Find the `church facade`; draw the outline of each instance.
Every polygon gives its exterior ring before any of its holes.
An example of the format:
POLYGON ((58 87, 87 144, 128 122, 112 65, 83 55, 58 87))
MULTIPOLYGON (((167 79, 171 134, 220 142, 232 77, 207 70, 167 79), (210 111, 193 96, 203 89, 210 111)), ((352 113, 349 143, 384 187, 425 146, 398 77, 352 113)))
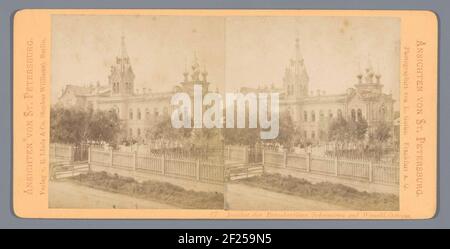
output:
MULTIPOLYGON (((391 94, 383 94, 383 86, 381 82, 381 75, 376 73, 370 66, 363 72, 356 75, 354 87, 347 89, 341 94, 328 95, 321 91, 310 92, 309 77, 300 50, 300 43, 298 38, 295 43, 295 53, 285 69, 282 88, 273 87, 251 88, 242 87, 240 92, 280 92, 280 111, 288 112, 305 139, 312 141, 317 141, 325 139, 329 123, 336 117, 341 116, 347 119, 354 119, 363 118, 368 122, 369 132, 381 122, 393 124, 394 120, 394 100, 391 94)), ((105 110, 112 110, 116 112, 123 124, 124 130, 123 136, 137 140, 143 140, 147 131, 155 121, 162 116, 171 114, 173 110, 170 101, 173 94, 180 91, 192 93, 194 85, 200 84, 205 92, 209 91, 208 73, 200 68, 199 63, 195 60, 190 69, 184 72, 181 82, 174 87, 172 91, 164 92, 153 92, 149 89, 143 88, 140 92, 135 86, 135 77, 129 56, 126 51, 125 41, 122 37, 121 53, 111 67, 107 85, 96 84, 82 87, 73 85, 67 85, 58 99, 57 105, 66 107, 73 106, 105 110)))
POLYGON ((138 141, 143 141, 149 128, 158 120, 162 117, 170 115, 175 108, 169 103, 174 93, 179 92, 184 92, 193 93, 194 85, 198 84, 202 85, 204 91, 208 91, 209 83, 207 79, 208 74, 205 70, 201 70, 198 61, 195 59, 189 72, 187 68, 183 74, 183 80, 170 91, 164 92, 154 92, 150 89, 143 88, 140 92, 135 86, 135 77, 129 56, 126 51, 125 41, 122 36, 121 54, 116 57, 115 64, 111 66, 110 73, 108 77, 108 85, 104 86, 98 84, 95 86, 91 85, 82 87, 73 85, 67 85, 60 96, 56 105, 67 107, 92 108, 102 110, 110 110, 115 111, 121 121, 124 131, 121 137, 138 141))
POLYGON ((383 85, 381 82, 381 74, 375 72, 370 64, 363 72, 356 74, 354 87, 344 90, 342 94, 336 94, 328 95, 323 91, 309 91, 309 77, 300 50, 299 40, 297 39, 295 45, 295 54, 286 68, 283 80, 283 88, 281 100, 281 109, 287 112, 289 112, 295 124, 299 126, 304 138, 313 141, 326 139, 328 127, 331 121, 339 115, 347 120, 356 120, 363 119, 367 120, 369 133, 372 132, 379 123, 385 123, 389 125, 393 125, 394 118, 394 100, 392 94, 383 93, 383 85))

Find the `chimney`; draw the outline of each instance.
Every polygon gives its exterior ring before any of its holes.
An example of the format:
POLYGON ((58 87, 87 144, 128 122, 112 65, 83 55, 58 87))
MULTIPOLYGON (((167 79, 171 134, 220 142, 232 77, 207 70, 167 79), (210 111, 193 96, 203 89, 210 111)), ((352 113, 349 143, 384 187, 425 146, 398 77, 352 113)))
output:
POLYGON ((358 74, 357 76, 358 80, 358 83, 361 84, 362 84, 362 80, 363 76, 362 74, 358 74))
POLYGON ((202 71, 202 77, 204 82, 207 82, 207 78, 208 74, 205 70, 203 73, 202 71))
POLYGON ((374 77, 376 77, 376 83, 379 84, 380 84, 380 80, 381 76, 382 75, 378 74, 374 77))

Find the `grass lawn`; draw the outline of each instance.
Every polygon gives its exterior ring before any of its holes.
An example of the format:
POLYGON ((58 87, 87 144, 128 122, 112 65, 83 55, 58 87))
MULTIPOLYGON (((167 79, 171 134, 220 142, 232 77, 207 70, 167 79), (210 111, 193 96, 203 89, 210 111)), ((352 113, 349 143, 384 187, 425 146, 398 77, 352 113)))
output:
POLYGON ((302 179, 289 176, 283 176, 279 174, 265 174, 261 176, 238 180, 242 183, 251 186, 265 189, 271 191, 297 196, 308 199, 325 202, 345 207, 353 210, 370 211, 394 211, 399 210, 399 197, 393 194, 375 193, 362 192, 350 187, 345 186, 340 184, 336 184, 325 182, 314 184, 302 179))
POLYGON ((108 174, 105 172, 91 172, 86 174, 82 174, 71 178, 73 182, 96 189, 112 192, 149 200, 173 205, 181 208, 192 209, 223 209, 224 205, 224 196, 222 193, 212 192, 206 192, 187 190, 183 188, 169 183, 154 181, 147 181, 140 183, 131 178, 108 174))

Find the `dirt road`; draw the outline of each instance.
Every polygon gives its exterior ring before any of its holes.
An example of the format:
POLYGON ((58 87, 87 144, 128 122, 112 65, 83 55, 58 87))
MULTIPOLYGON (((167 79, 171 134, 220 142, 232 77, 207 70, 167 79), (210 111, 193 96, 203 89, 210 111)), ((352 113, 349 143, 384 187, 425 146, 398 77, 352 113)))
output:
POLYGON ((49 208, 57 208, 78 209, 76 208, 107 209, 115 208, 118 209, 173 209, 178 207, 152 201, 140 199, 119 194, 112 193, 87 187, 68 181, 50 181, 49 186, 49 208))
MULTIPOLYGON (((127 196, 94 189, 68 181, 51 181, 49 185, 49 208, 66 208, 70 209, 85 208, 112 209, 110 208, 123 209, 173 209, 177 207, 166 204, 127 196)), ((345 208, 322 202, 305 199, 295 196, 278 193, 237 183, 231 183, 226 185, 225 196, 228 208, 232 210, 295 210, 302 211, 341 210, 345 210, 345 208)))
POLYGON ((346 208, 326 203, 305 199, 300 197, 274 192, 237 183, 231 183, 226 185, 225 197, 227 204, 226 206, 231 210, 281 210, 314 211, 333 210, 331 211, 344 210, 346 208))

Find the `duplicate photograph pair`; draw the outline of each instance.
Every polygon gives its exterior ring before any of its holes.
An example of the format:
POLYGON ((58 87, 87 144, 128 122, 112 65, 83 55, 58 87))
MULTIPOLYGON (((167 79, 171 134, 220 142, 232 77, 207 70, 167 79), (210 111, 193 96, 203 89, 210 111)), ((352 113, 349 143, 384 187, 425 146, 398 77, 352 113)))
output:
POLYGON ((437 74, 438 36, 436 15, 426 11, 269 10, 22 10, 15 14, 14 23, 14 212, 22 218, 233 219, 426 219, 435 216, 437 185, 437 74))

